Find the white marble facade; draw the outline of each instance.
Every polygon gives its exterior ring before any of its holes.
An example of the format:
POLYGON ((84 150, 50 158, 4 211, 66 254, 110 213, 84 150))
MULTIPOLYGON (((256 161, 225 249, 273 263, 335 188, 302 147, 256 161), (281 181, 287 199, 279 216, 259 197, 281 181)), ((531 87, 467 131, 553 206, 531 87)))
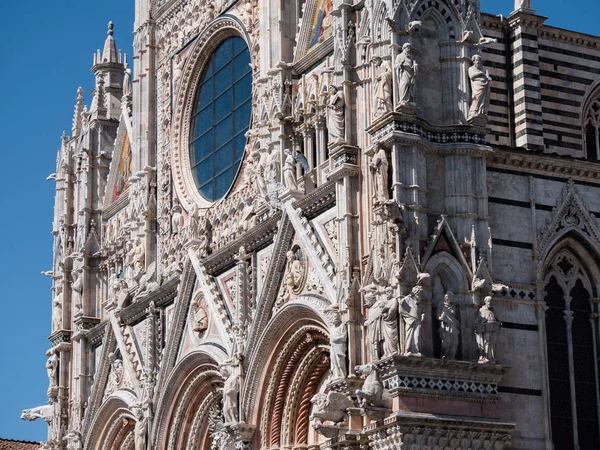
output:
POLYGON ((104 47, 92 60, 96 86, 89 110, 79 89, 70 136, 64 135, 57 157, 55 209, 52 332, 48 354, 49 405, 24 411, 24 419, 42 418, 50 425, 46 449, 366 449, 505 449, 598 448, 598 287, 600 283, 599 171, 600 38, 547 27, 528 2, 518 2, 508 19, 482 14, 477 0, 293 0, 136 0, 133 58, 117 53, 111 23, 104 47), (216 134, 212 144, 195 145, 206 118, 199 119, 209 67, 215 67, 214 98, 217 106, 222 60, 210 57, 234 37, 232 55, 249 55, 233 69, 249 79, 245 92, 250 126, 231 141, 241 152, 231 159, 231 186, 221 185, 190 159, 236 134, 216 134))

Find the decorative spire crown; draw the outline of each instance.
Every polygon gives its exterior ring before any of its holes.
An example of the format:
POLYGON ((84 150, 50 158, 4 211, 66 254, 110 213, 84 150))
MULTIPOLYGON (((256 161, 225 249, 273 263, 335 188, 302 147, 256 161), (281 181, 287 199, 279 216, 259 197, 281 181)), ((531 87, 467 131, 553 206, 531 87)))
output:
POLYGON ((103 63, 118 63, 116 45, 115 41, 113 37, 114 31, 114 25, 112 21, 108 23, 107 37, 105 42, 101 61, 98 62, 103 63))

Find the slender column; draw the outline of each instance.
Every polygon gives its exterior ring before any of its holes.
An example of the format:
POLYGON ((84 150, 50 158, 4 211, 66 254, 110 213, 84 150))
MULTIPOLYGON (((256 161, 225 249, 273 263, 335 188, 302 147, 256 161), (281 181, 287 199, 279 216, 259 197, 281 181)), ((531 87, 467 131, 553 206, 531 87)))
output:
POLYGON ((595 144, 596 153, 595 158, 596 160, 600 160, 600 130, 597 126, 595 129, 595 144))
POLYGON ((593 343, 594 365, 594 370, 596 383, 595 384, 596 392, 596 396, 598 416, 598 425, 600 430, 600 389, 598 384, 599 376, 598 361, 597 338, 595 319, 597 319, 597 314, 592 313, 590 317, 590 321, 592 329, 593 335, 593 343))
POLYGON ((317 142, 317 161, 315 165, 316 167, 321 165, 326 159, 327 145, 327 141, 326 136, 327 130, 325 126, 325 118, 319 115, 316 119, 315 123, 317 142))
POLYGON ((574 450, 579 450, 578 436, 577 417, 576 392, 575 386, 574 363, 573 346, 572 331, 573 313, 570 309, 571 296, 565 296, 564 298, 567 309, 564 312, 564 316, 567 328, 568 355, 569 361, 569 375, 570 385, 571 403, 572 415, 573 437, 574 450))

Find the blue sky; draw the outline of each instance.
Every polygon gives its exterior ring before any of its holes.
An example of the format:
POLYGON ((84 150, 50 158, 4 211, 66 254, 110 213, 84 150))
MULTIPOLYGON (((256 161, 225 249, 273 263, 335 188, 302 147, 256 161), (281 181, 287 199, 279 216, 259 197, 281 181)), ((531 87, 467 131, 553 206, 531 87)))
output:
MULTIPOLYGON (((55 170, 55 160, 62 130, 69 132, 78 85, 84 88, 85 103, 89 105, 93 79, 90 69, 94 52, 103 46, 109 19, 115 23, 115 37, 118 47, 131 56, 133 13, 133 0, 33 0, 16 2, 0 1, 0 16, 4 18, 0 33, 0 52, 4 61, 0 76, 2 91, 0 106, 0 120, 3 137, 3 170, 0 179, 0 235, 4 240, 0 252, 0 303, 2 307, 0 321, 0 437, 40 441, 46 439, 46 425, 42 422, 27 423, 18 419, 22 409, 44 404, 46 400, 47 379, 44 365, 51 320, 51 303, 50 280, 39 273, 51 269, 52 259, 51 223, 53 214, 54 183, 44 179, 55 170)), ((592 34, 599 34, 600 1, 596 0, 577 0, 569 2, 554 0, 532 0, 538 14, 550 17, 547 24, 592 34)), ((513 4, 511 0, 481 0, 482 10, 489 13, 509 15, 513 4)))

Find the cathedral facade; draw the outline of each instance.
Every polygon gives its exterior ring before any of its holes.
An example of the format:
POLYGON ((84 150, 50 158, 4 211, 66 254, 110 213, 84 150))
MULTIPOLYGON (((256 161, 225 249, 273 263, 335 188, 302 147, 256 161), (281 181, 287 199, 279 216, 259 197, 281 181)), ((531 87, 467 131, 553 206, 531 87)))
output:
POLYGON ((546 26, 529 1, 517 0, 509 18, 482 14, 477 0, 135 0, 134 53, 130 61, 116 49, 111 22, 103 50, 94 55, 92 70, 97 81, 87 109, 82 89, 78 91, 70 136, 63 135, 56 166, 52 331, 46 367, 49 379, 48 404, 23 411, 23 418, 48 422, 46 449, 88 450, 397 449, 599 449, 600 222, 600 42, 600 38, 546 26))

